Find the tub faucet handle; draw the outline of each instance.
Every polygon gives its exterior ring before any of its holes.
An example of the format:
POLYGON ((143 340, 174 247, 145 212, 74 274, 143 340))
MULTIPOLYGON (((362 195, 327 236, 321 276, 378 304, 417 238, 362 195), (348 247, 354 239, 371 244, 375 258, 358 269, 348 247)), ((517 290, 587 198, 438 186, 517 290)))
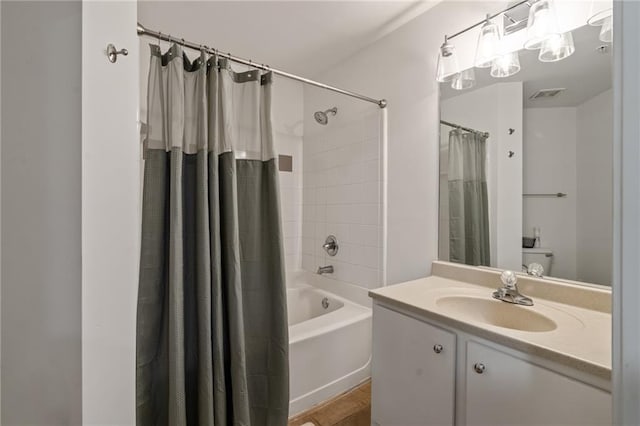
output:
POLYGON ((324 244, 322 246, 329 256, 334 256, 337 254, 339 247, 337 240, 337 238, 333 235, 329 235, 326 239, 324 244))

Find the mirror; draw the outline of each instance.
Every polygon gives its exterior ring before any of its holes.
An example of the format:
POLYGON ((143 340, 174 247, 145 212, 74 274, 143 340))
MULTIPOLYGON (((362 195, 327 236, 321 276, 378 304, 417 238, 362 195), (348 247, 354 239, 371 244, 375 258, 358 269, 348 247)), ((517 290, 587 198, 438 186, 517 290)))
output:
POLYGON ((521 70, 508 78, 492 78, 488 69, 475 69, 475 86, 465 90, 455 90, 450 83, 441 83, 439 260, 527 272, 527 265, 538 263, 545 269, 542 275, 596 284, 611 285, 612 261, 612 153, 613 149, 612 46, 599 40, 599 27, 585 26, 572 31, 576 50, 570 57, 556 62, 538 61, 539 50, 519 50, 521 70))

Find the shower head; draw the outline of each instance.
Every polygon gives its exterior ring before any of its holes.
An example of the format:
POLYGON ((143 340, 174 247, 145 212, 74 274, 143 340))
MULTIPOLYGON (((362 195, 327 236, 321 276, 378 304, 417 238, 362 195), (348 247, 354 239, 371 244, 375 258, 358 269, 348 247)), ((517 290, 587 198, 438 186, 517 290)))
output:
POLYGON ((328 122, 328 114, 331 113, 334 117, 337 113, 337 107, 333 107, 333 108, 327 110, 323 112, 324 111, 318 111, 314 113, 314 117, 317 123, 321 124, 322 125, 326 125, 328 122))

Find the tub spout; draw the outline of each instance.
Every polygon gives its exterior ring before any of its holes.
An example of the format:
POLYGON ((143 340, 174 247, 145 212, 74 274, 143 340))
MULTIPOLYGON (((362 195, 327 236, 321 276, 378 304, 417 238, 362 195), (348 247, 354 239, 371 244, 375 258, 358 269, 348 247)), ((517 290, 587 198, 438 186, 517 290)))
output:
POLYGON ((320 266, 317 271, 317 274, 321 275, 324 274, 330 274, 334 272, 334 269, 332 265, 327 265, 329 266, 320 266))

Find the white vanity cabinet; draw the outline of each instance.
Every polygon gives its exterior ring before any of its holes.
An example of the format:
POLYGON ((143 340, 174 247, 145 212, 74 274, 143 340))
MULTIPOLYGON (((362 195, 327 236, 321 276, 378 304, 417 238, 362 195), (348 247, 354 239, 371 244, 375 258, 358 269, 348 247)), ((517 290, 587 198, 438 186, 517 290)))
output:
POLYGON ((382 426, 452 425, 454 418, 456 343, 455 334, 374 304, 373 312, 372 399, 372 424, 382 426))
MULTIPOLYGON (((611 394, 595 387, 531 362, 527 355, 447 327, 431 324, 429 320, 398 312, 374 301, 373 316, 372 408, 372 425, 377 426, 448 425, 611 425, 611 394)), ((559 366, 558 370, 564 372, 568 370, 559 366)))
POLYGON ((611 394, 591 386, 473 341, 468 341, 466 351, 466 380, 465 393, 466 403, 464 409, 467 425, 611 425, 611 394))

